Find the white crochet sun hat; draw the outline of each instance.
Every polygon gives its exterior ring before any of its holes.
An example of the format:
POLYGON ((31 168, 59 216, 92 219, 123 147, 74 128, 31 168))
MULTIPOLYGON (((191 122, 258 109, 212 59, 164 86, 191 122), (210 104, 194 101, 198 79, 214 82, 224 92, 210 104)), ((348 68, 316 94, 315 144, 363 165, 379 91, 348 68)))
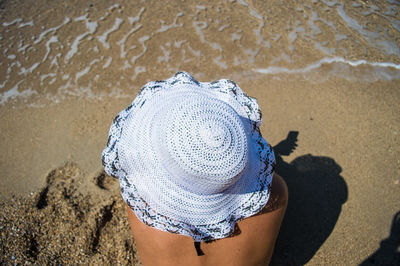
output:
POLYGON ((159 230, 190 236, 196 241, 203 241, 224 238, 231 234, 237 221, 253 215, 260 211, 268 201, 275 162, 273 151, 260 133, 261 114, 256 100, 248 96, 231 80, 221 80, 214 82, 198 82, 186 72, 178 72, 170 79, 152 82, 145 85, 129 107, 119 113, 111 125, 107 146, 103 152, 102 161, 107 173, 119 179, 122 197, 142 222, 159 230))

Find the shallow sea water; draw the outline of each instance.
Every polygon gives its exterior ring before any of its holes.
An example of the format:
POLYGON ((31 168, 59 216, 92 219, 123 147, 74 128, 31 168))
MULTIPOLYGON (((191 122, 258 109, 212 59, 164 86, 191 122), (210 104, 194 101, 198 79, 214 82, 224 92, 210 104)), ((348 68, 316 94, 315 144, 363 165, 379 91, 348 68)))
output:
POLYGON ((337 76, 354 82, 371 82, 379 80, 392 80, 400 78, 400 4, 397 0, 379 1, 278 1, 221 1, 215 2, 181 1, 120 1, 112 3, 108 1, 81 2, 77 1, 1 1, 0 17, 0 104, 21 99, 30 105, 44 105, 72 97, 97 98, 106 96, 117 97, 132 97, 146 81, 168 78, 177 71, 185 70, 201 81, 223 78, 228 78, 237 81, 250 77, 254 79, 270 76, 275 79, 284 78, 295 79, 298 74, 313 82, 319 82, 333 76, 337 76))

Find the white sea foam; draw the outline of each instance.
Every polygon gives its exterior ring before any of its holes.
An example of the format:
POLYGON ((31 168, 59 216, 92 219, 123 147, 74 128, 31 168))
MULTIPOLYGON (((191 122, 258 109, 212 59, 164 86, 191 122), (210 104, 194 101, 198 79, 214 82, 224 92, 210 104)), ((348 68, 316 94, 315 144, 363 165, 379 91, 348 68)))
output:
POLYGON ((3 104, 7 102, 8 100, 18 98, 26 98, 32 95, 38 93, 30 89, 28 89, 23 91, 19 91, 19 85, 25 80, 21 80, 15 84, 12 88, 5 92, 0 95, 0 104, 3 104))
POLYGON ((344 34, 335 34, 336 43, 337 42, 341 42, 339 41, 344 40, 348 38, 348 36, 344 34))
POLYGON ((164 62, 168 62, 170 59, 171 51, 166 49, 165 47, 161 45, 160 47, 163 52, 164 55, 157 58, 157 62, 159 63, 164 62))
POLYGON ((234 43, 235 40, 241 40, 242 36, 242 35, 235 33, 231 33, 231 39, 234 43))
POLYGON ((398 13, 398 8, 396 6, 392 5, 389 6, 388 5, 384 13, 385 15, 390 16, 396 17, 396 16, 398 13))
POLYGON ((204 30, 208 28, 208 23, 204 21, 193 21, 192 24, 200 38, 200 41, 207 44, 214 49, 215 49, 221 52, 223 50, 220 44, 214 42, 210 42, 206 40, 205 36, 202 30, 204 30))
POLYGON ((98 58, 95 59, 90 62, 89 65, 91 66, 98 63, 104 59, 104 56, 101 56, 100 59, 98 58))
POLYGON ((258 54, 259 50, 259 48, 254 49, 248 48, 250 49, 243 49, 244 54, 245 53, 247 61, 246 59, 246 61, 251 63, 253 64, 255 63, 256 55, 258 54))
POLYGON ((88 14, 87 14, 74 18, 74 21, 83 21, 87 19, 88 14))
POLYGON ((263 20, 263 17, 259 14, 252 8, 248 5, 246 1, 242 0, 238 0, 238 1, 241 5, 246 6, 249 10, 251 15, 256 18, 260 20, 263 20))
POLYGON ((373 13, 375 13, 375 12, 380 10, 377 6, 373 5, 372 5, 368 7, 370 8, 369 9, 368 11, 364 11, 361 13, 363 16, 367 16, 373 13))
POLYGON ((66 17, 63 22, 59 25, 54 27, 52 27, 42 32, 39 36, 34 42, 34 44, 36 44, 40 43, 47 34, 51 32, 56 32, 63 26, 69 23, 71 20, 70 18, 66 17))
POLYGON ((140 21, 141 17, 141 16, 146 9, 145 7, 142 7, 139 12, 138 15, 137 15, 134 17, 128 17, 129 23, 132 25, 137 22, 140 21))
POLYGON ((237 55, 235 55, 234 58, 234 63, 233 61, 234 66, 239 66, 241 63, 241 61, 237 55))
POLYGON ((397 0, 387 0, 390 4, 399 5, 400 7, 400 2, 397 0))
POLYGON ((270 48, 270 42, 265 40, 261 32, 265 25, 264 18, 263 16, 258 13, 258 12, 248 5, 246 1, 242 0, 239 0, 238 2, 249 9, 251 15, 260 21, 260 23, 257 28, 258 29, 254 29, 253 31, 257 37, 258 41, 257 40, 257 44, 265 47, 270 48))
POLYGON ((184 49, 181 50, 182 56, 181 62, 184 64, 191 63, 189 62, 194 62, 196 59, 191 56, 187 57, 187 51, 184 49))
POLYGON ((59 42, 58 41, 58 40, 57 36, 52 36, 46 43, 46 53, 42 60, 42 62, 44 62, 47 60, 49 53, 50 55, 51 49, 50 44, 55 43, 59 42))
POLYGON ((130 68, 133 66, 126 60, 124 60, 124 65, 119 69, 121 70, 125 70, 130 68))
POLYGON ((48 83, 50 85, 54 84, 56 82, 57 78, 58 77, 55 77, 51 79, 48 83))
POLYGON ((16 66, 20 68, 21 67, 21 63, 18 61, 13 61, 9 66, 6 73, 7 73, 7 76, 11 73, 14 66, 16 66))
POLYGON ((213 48, 220 51, 221 53, 223 50, 223 49, 221 45, 217 43, 212 42, 208 42, 209 45, 213 48))
POLYGON ((204 43, 206 42, 204 34, 202 31, 203 30, 207 28, 208 26, 207 22, 203 21, 193 21, 192 24, 193 25, 195 29, 197 34, 199 35, 200 39, 201 42, 204 43))
MULTIPOLYGON (((377 12, 374 12, 374 14, 378 15, 383 18, 389 21, 393 27, 395 29, 400 32, 400 21, 397 17, 397 16, 399 13, 399 11, 397 7, 395 6, 389 6, 387 10, 382 14, 377 12)), ((385 29, 386 31, 388 30, 386 29, 385 29)))
POLYGON ((50 65, 52 66, 56 66, 59 67, 58 58, 61 57, 62 54, 61 53, 57 53, 53 58, 50 65))
POLYGON ((188 42, 186 40, 182 40, 178 41, 179 40, 174 40, 174 47, 178 48, 182 48, 182 44, 188 42))
POLYGON ((135 74, 134 72, 134 75, 131 76, 131 80, 135 80, 140 73, 145 73, 146 71, 146 67, 144 66, 136 66, 134 70, 135 74))
POLYGON ((18 52, 23 52, 21 53, 25 54, 27 48, 31 46, 30 44, 25 44, 27 45, 22 46, 23 42, 20 42, 20 44, 18 48, 18 52))
POLYGON ((222 55, 219 56, 213 59, 213 62, 221 68, 223 69, 227 69, 228 67, 226 62, 224 61, 222 61, 222 55))
POLYGON ((311 30, 311 34, 313 37, 322 33, 321 29, 317 26, 316 26, 315 22, 320 20, 317 12, 313 11, 311 13, 311 16, 308 21, 309 26, 311 30))
POLYGON ((103 69, 107 68, 111 65, 112 61, 112 57, 110 57, 112 56, 108 57, 107 61, 104 63, 103 68, 103 69))
POLYGON ((143 26, 139 24, 132 28, 131 28, 129 32, 119 41, 117 43, 120 47, 121 51, 120 56, 121 58, 125 58, 128 51, 132 49, 136 48, 136 46, 132 46, 127 49, 125 47, 127 39, 134 33, 142 27, 143 26))
POLYGON ((257 72, 264 74, 288 74, 307 73, 320 67, 325 64, 340 63, 346 64, 355 67, 362 65, 366 65, 375 67, 384 68, 392 68, 396 70, 400 70, 400 64, 397 64, 389 62, 369 62, 365 60, 357 60, 353 61, 351 60, 347 60, 341 57, 334 57, 330 58, 325 58, 321 59, 302 68, 294 68, 292 69, 284 67, 277 67, 273 66, 266 68, 257 68, 253 70, 257 72))
POLYGON ((70 49, 67 53, 64 59, 64 63, 68 63, 71 58, 78 52, 78 47, 81 42, 84 38, 90 34, 94 34, 96 31, 98 26, 98 22, 90 22, 86 15, 84 16, 78 17, 73 20, 78 21, 76 22, 85 21, 86 28, 90 31, 84 32, 84 33, 77 36, 72 44, 70 49))
POLYGON ((4 22, 3 21, 2 26, 6 27, 10 26, 14 24, 16 24, 24 20, 20 19, 22 18, 17 18, 12 21, 10 22, 4 22))
POLYGON ((78 79, 87 74, 88 74, 91 68, 91 66, 89 66, 85 67, 82 71, 77 72, 75 76, 75 83, 77 83, 78 79))
POLYGON ((107 41, 109 34, 110 34, 115 31, 119 29, 120 25, 123 23, 123 19, 119 18, 116 18, 115 21, 114 25, 109 29, 105 31, 102 35, 96 37, 102 43, 104 47, 108 49, 110 48, 110 44, 107 41))
POLYGON ((357 32, 362 35, 362 36, 368 43, 370 45, 379 49, 384 52, 388 55, 400 55, 400 50, 396 43, 387 39, 382 40, 380 35, 376 32, 372 32, 365 29, 361 26, 357 20, 347 15, 342 4, 337 7, 337 11, 340 16, 349 27, 357 32))
POLYGON ((56 75, 56 73, 47 73, 49 74, 44 74, 40 76, 41 83, 43 83, 44 80, 50 77, 55 77, 56 75))
POLYGON ((329 43, 327 41, 322 43, 316 42, 314 42, 314 47, 322 52, 326 55, 331 55, 335 54, 336 50, 335 48, 330 48, 325 46, 329 43))
POLYGON ((187 43, 187 46, 189 50, 192 54, 198 58, 200 58, 201 54, 201 50, 196 50, 191 47, 189 43, 187 43))
POLYGON ((101 16, 103 17, 98 18, 98 21, 104 21, 111 13, 114 9, 119 9, 122 7, 117 3, 113 5, 108 8, 105 14, 106 15, 101 16))
POLYGON ((227 28, 231 26, 230 24, 224 24, 226 25, 221 25, 218 29, 219 32, 221 32, 225 30, 227 28))
POLYGON ((52 79, 47 83, 50 85, 54 83, 56 81, 57 77, 56 73, 47 73, 49 74, 44 74, 40 76, 40 85, 43 86, 44 86, 44 80, 48 79, 49 78, 54 78, 52 79))
POLYGON ((117 3, 116 3, 114 4, 107 9, 110 11, 110 12, 114 10, 114 9, 118 9, 122 7, 117 3))
POLYGON ((273 57, 273 58, 270 63, 272 65, 278 62, 284 61, 285 62, 289 63, 293 63, 293 61, 288 54, 287 54, 283 52, 278 56, 273 57))
POLYGON ((40 64, 41 63, 37 62, 35 63, 30 67, 27 69, 25 67, 21 67, 21 71, 17 74, 21 75, 24 74, 22 75, 26 75, 33 72, 40 64))
POLYGON ((75 84, 77 84, 79 79, 83 76, 88 74, 90 71, 93 65, 94 65, 98 63, 104 59, 104 56, 103 56, 99 59, 97 58, 93 60, 89 63, 89 66, 87 66, 82 70, 76 73, 75 76, 75 84))
POLYGON ((4 80, 3 83, 0 83, 0 89, 4 88, 4 87, 8 81, 8 78, 4 80))
POLYGON ((58 96, 56 99, 58 100, 60 97, 63 98, 63 95, 67 95, 69 92, 69 90, 67 89, 71 88, 71 81, 68 79, 66 83, 64 85, 60 86, 59 86, 57 90, 59 95, 58 96))
POLYGON ((332 7, 338 4, 337 1, 329 1, 323 0, 321 1, 327 5, 327 6, 332 7))
MULTIPOLYGON (((136 46, 132 46, 127 49, 125 47, 127 39, 134 33, 141 28, 143 27, 141 26, 143 25, 139 24, 137 25, 129 30, 129 31, 121 40, 117 42, 117 45, 119 45, 121 50, 120 57, 122 58, 126 58, 126 55, 129 50, 136 48, 136 46)), ((146 9, 143 6, 135 17, 128 17, 129 23, 132 25, 141 20, 141 16, 146 9)))
POLYGON ((173 28, 182 27, 183 25, 183 23, 178 24, 177 22, 178 18, 182 16, 184 14, 182 13, 178 13, 175 17, 173 23, 172 23, 168 25, 165 24, 165 21, 161 20, 161 24, 162 24, 160 28, 156 31, 158 33, 168 31, 168 30, 173 28))
POLYGON ((18 28, 21 28, 27 26, 34 26, 34 25, 33 21, 28 21, 30 22, 27 22, 19 24, 18 28))
POLYGON ((150 40, 151 37, 147 35, 146 35, 139 38, 139 42, 141 43, 143 49, 142 52, 141 52, 137 55, 133 56, 130 61, 133 64, 135 64, 137 59, 138 59, 143 56, 146 52, 147 50, 147 46, 145 44, 146 41, 150 40))
POLYGON ((300 21, 296 21, 295 27, 294 27, 293 31, 291 31, 288 35, 289 44, 288 48, 290 52, 293 52, 294 48, 293 43, 297 40, 299 33, 304 39, 305 33, 305 28, 302 26, 301 25, 300 21))

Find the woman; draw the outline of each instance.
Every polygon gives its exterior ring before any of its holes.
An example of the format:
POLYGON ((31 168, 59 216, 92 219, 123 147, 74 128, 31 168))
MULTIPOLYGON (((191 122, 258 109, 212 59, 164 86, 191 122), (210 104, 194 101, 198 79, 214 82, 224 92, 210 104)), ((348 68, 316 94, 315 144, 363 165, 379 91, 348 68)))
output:
POLYGON ((103 152, 103 162, 106 172, 120 180, 122 198, 127 202, 129 219, 141 261, 145 265, 267 265, 271 258, 278 233, 287 206, 287 188, 282 178, 274 173, 275 158, 272 149, 260 133, 261 114, 256 100, 248 96, 232 81, 224 80, 209 83, 197 81, 187 73, 179 72, 169 79, 146 84, 130 106, 121 112, 115 119, 111 127, 107 146, 103 152))

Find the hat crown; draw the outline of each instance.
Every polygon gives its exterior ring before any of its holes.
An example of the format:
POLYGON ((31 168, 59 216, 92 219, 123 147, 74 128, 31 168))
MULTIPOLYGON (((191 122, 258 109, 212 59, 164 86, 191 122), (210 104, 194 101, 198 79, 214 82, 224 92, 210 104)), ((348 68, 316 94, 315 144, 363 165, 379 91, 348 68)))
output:
POLYGON ((216 123, 208 122, 207 122, 202 125, 201 125, 199 129, 199 133, 203 141, 208 145, 212 147, 217 147, 221 146, 223 142, 227 135, 226 128, 216 123))
POLYGON ((200 194, 211 194, 221 192, 234 184, 247 165, 248 157, 247 137, 240 116, 232 107, 220 100, 197 92, 186 90, 171 97, 162 97, 165 108, 157 119, 159 127, 155 128, 161 162, 170 175, 174 182, 188 191, 200 194))

